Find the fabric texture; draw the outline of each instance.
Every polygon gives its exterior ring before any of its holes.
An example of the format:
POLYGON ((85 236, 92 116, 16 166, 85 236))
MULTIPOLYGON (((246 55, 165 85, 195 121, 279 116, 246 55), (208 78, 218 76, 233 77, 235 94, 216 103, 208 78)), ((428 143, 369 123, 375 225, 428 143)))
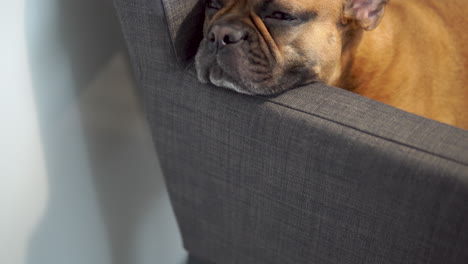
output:
POLYGON ((468 263, 468 131, 449 126, 408 113, 343 90, 318 84, 297 88, 276 97, 256 97, 241 95, 221 88, 198 83, 192 65, 180 62, 186 59, 177 42, 181 30, 180 25, 190 25, 185 18, 199 2, 195 0, 114 0, 116 5, 138 82, 144 93, 146 111, 174 210, 180 227, 185 247, 191 254, 215 263, 269 263, 464 263, 468 263))

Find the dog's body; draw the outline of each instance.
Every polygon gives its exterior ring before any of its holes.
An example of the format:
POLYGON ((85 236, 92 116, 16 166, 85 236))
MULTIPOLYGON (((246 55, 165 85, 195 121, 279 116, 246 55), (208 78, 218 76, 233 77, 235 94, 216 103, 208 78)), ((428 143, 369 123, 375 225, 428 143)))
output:
POLYGON ((468 1, 462 0, 391 0, 387 6, 385 15, 376 30, 363 32, 361 41, 344 56, 343 60, 349 63, 340 79, 330 84, 340 87, 346 88, 362 95, 420 115, 468 129, 468 1))
POLYGON ((250 94, 273 94, 314 81, 320 81, 358 93, 362 95, 426 117, 468 129, 468 32, 468 1, 462 0, 274 0, 212 0, 207 3, 204 37, 196 58, 199 80, 250 94))

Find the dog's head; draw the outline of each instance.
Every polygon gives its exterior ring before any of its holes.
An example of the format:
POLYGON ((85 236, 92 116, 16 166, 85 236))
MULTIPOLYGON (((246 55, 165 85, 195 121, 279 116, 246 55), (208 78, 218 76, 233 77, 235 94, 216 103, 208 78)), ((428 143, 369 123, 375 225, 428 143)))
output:
POLYGON ((294 87, 316 81, 331 83, 339 78, 341 70, 341 59, 349 29, 371 30, 377 26, 384 12, 384 7, 388 0, 206 0, 205 9, 204 36, 195 58, 198 75, 200 81, 235 90, 241 93, 266 95, 278 93, 294 87))

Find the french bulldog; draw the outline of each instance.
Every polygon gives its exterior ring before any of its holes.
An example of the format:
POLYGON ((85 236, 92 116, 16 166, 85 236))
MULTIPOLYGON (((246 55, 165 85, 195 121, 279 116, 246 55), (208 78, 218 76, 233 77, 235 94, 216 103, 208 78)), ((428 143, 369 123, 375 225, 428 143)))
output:
POLYGON ((468 129, 468 0, 243 0, 206 0, 205 15, 202 39, 195 58, 195 64, 200 81, 251 95, 271 95, 314 82, 320 82, 345 89, 410 112, 463 128, 468 129))

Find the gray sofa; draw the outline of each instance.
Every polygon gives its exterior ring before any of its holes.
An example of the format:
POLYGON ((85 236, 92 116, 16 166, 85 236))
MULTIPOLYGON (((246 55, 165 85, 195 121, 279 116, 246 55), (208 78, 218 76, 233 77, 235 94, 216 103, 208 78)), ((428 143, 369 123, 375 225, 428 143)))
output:
POLYGON ((195 0, 114 0, 116 5, 138 82, 144 94, 145 108, 185 247, 193 255, 212 263, 280 263, 468 263, 468 132, 414 115, 336 88, 315 84, 295 89, 275 97, 258 97, 246 96, 198 82, 190 59, 199 41, 190 34, 200 30, 199 3, 195 0))

